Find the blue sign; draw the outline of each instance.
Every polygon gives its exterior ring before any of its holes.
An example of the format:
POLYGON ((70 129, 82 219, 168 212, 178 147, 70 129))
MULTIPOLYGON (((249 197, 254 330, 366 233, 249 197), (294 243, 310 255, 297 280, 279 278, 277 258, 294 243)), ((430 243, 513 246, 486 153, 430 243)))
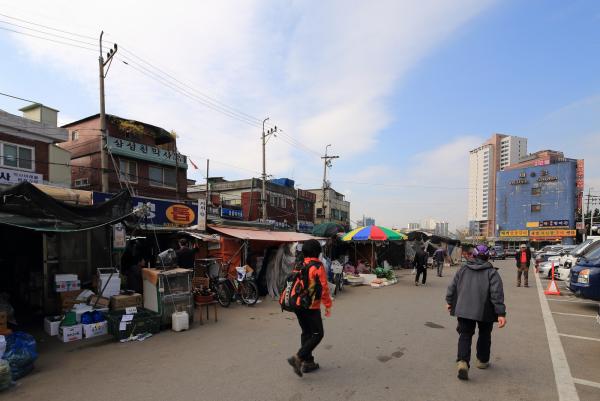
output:
POLYGON ((566 220, 547 220, 540 222, 540 227, 569 227, 569 220, 564 219, 566 220))
MULTIPOLYGON (((198 224, 198 216, 197 203, 189 202, 180 202, 142 197, 132 197, 133 209, 146 205, 149 207, 149 213, 146 219, 146 223, 158 226, 172 227, 185 226, 189 226, 198 224)), ((115 195, 98 192, 92 192, 93 204, 103 203, 115 195)))
POLYGON ((241 220, 243 219, 243 215, 242 210, 225 208, 221 207, 221 217, 230 219, 241 220))

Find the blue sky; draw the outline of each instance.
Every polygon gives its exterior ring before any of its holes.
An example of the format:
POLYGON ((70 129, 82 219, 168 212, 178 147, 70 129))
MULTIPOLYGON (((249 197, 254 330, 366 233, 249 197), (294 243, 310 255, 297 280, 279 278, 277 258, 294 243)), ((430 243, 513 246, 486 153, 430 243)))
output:
MULTIPOLYGON (((257 118, 267 115, 287 134, 268 143, 268 173, 293 177, 303 187, 319 187, 323 168, 317 155, 289 143, 291 138, 320 153, 331 142, 331 152, 341 156, 329 173, 333 186, 352 200, 352 219, 371 214, 381 224, 401 226, 430 217, 451 222, 451 228, 466 225, 468 151, 496 131, 529 138, 529 151, 551 148, 564 151, 569 157, 586 158, 586 182, 600 190, 600 164, 594 161, 600 141, 600 3, 593 1, 381 1, 368 4, 331 1, 315 7, 306 2, 277 2, 247 1, 242 5, 187 2, 186 6, 140 10, 130 1, 114 3, 120 17, 104 20, 100 6, 57 2, 53 8, 37 4, 19 6, 0 0, 0 13, 95 37, 101 28, 109 32, 109 38, 217 100, 257 118)), ((120 63, 114 65, 107 82, 108 112, 153 123, 180 132, 180 142, 200 166, 207 155, 214 161, 212 172, 234 179, 258 174, 260 167, 260 128, 234 120, 181 96, 120 63)), ((97 112, 96 54, 0 31, 0 50, 4 56, 0 68, 0 91, 40 101, 60 110, 64 122, 97 112)), ((0 108, 13 113, 24 104, 0 97, 0 108)), ((199 169, 190 173, 198 179, 205 173, 199 169)), ((0 20, 18 23, 1 16, 0 20)))

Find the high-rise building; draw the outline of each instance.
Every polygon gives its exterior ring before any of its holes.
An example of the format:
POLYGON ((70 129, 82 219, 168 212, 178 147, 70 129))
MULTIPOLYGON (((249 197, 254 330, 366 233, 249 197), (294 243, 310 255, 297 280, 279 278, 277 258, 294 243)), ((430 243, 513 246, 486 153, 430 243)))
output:
POLYGON ((421 227, 420 223, 408 223, 408 230, 419 230, 421 227))
POLYGON ((369 217, 363 216, 363 226, 368 226, 375 225, 375 219, 371 217, 369 217))
POLYGON ((496 185, 496 173, 511 165, 519 162, 527 153, 527 139, 519 137, 500 134, 494 134, 490 139, 480 146, 470 151, 469 160, 469 194, 468 209, 469 231, 471 236, 482 236, 489 237, 494 236, 495 231, 496 185))
POLYGON ((447 236, 449 235, 448 222, 436 222, 434 234, 442 236, 447 236))
POLYGON ((423 225, 423 229, 428 230, 435 230, 437 221, 436 220, 432 218, 429 218, 425 220, 423 225))

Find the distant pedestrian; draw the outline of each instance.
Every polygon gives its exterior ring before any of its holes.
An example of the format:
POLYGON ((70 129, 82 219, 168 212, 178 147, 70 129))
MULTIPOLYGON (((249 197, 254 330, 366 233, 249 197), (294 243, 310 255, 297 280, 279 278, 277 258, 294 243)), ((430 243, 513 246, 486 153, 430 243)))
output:
POLYGON ((477 344, 477 368, 484 369, 489 367, 491 343, 491 333, 496 320, 500 329, 506 325, 503 284, 500 275, 489 261, 489 248, 484 245, 477 245, 473 251, 472 257, 457 272, 447 290, 446 300, 447 308, 451 315, 456 316, 458 321, 457 331, 459 334, 457 360, 458 379, 467 380, 470 363, 472 338, 475 332, 475 326, 479 329, 477 344))
POLYGON ((522 244, 519 251, 515 254, 516 264, 518 269, 517 276, 517 287, 521 287, 521 276, 523 276, 524 283, 524 287, 528 287, 528 274, 531 261, 531 252, 529 248, 524 244, 522 244))
POLYGON ((194 269, 195 260, 195 256, 198 251, 198 248, 190 248, 189 243, 187 239, 183 238, 179 240, 179 248, 176 252, 177 260, 177 266, 183 268, 190 269, 194 269))
POLYGON ((422 281, 422 285, 426 285, 427 273, 427 267, 428 255, 423 248, 419 246, 416 251, 414 259, 413 264, 416 270, 415 285, 418 286, 419 284, 419 279, 422 273, 423 276, 422 281))
POLYGON ((326 308, 325 316, 329 318, 332 304, 325 268, 319 259, 321 251, 321 244, 316 240, 309 240, 303 243, 302 251, 304 258, 303 262, 295 268, 291 275, 286 280, 286 287, 282 292, 280 303, 287 310, 293 310, 298 320, 301 330, 301 346, 297 353, 292 356, 287 360, 298 376, 320 369, 319 364, 315 362, 313 352, 324 337, 324 331, 321 313, 321 300, 326 308))
POLYGON ((447 254, 445 249, 441 247, 434 252, 433 258, 435 265, 436 263, 437 273, 438 277, 442 277, 442 273, 447 254))

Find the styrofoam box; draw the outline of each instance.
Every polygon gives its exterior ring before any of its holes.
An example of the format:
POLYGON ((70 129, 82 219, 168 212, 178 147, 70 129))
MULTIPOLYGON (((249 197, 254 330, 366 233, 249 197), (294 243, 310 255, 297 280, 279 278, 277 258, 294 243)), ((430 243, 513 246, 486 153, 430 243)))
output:
POLYGON ((69 342, 80 340, 82 339, 82 325, 80 324, 70 326, 60 326, 59 331, 58 337, 61 341, 66 343, 69 342))
POLYGON ((61 321, 61 316, 49 316, 51 317, 46 317, 44 320, 44 329, 48 335, 53 336, 59 335, 58 334, 61 321))
POLYGON ((89 324, 83 324, 83 330, 85 338, 91 338, 100 336, 108 334, 108 321, 103 321, 105 322, 101 322, 89 324))

